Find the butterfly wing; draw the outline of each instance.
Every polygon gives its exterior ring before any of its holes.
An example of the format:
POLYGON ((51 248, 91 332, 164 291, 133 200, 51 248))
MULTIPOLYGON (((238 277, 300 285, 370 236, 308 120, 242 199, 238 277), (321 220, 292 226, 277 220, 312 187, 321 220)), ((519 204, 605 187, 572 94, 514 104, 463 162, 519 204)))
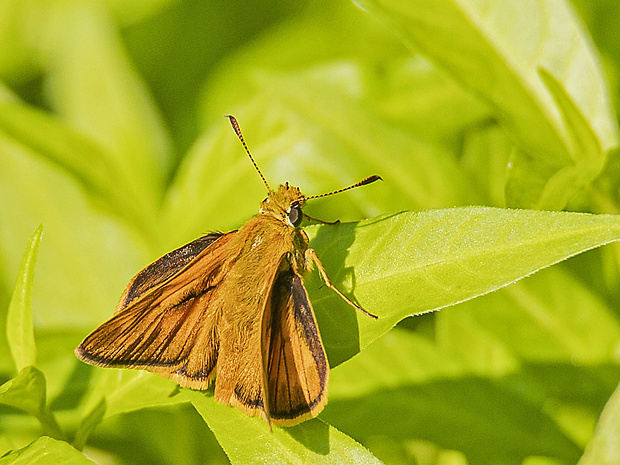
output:
POLYGON ((140 271, 128 284, 119 301, 116 308, 115 313, 121 311, 128 306, 137 297, 142 295, 147 291, 159 285, 172 276, 176 274, 192 261, 206 248, 223 235, 223 233, 215 232, 203 236, 166 254, 140 271))
POLYGON ((175 380, 182 386, 197 389, 206 389, 213 376, 218 354, 219 343, 217 327, 220 316, 221 300, 217 287, 236 258, 230 251, 236 231, 226 234, 210 234, 167 254, 140 272, 129 284, 119 302, 114 316, 91 333, 76 349, 76 355, 82 360, 93 365, 144 369, 175 380))
POLYGON ((266 381, 269 415, 274 424, 283 425, 293 425, 318 414, 327 402, 327 387, 329 375, 329 367, 312 307, 301 277, 291 269, 279 272, 275 280, 270 301, 269 316, 269 323, 264 325, 263 342, 266 353, 266 381))

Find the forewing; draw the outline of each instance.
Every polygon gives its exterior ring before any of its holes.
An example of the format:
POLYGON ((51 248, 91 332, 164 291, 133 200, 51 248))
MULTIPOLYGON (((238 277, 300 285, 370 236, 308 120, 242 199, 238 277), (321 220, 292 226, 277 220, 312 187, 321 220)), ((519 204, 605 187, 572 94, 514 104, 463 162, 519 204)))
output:
POLYGON ((119 312, 125 308, 137 297, 141 296, 147 291, 159 285, 180 271, 192 261, 206 248, 223 235, 223 233, 215 232, 203 236, 166 254, 140 271, 128 284, 120 299, 115 312, 119 312))
POLYGON ((91 333, 76 349, 76 355, 85 362, 96 365, 144 369, 175 380, 182 386, 198 389, 206 389, 214 373, 219 347, 218 326, 221 295, 218 291, 218 285, 225 276, 226 270, 235 259, 229 248, 235 232, 215 237, 204 236, 202 242, 193 246, 189 244, 166 255, 139 273, 128 286, 114 316, 91 333), (137 279, 148 274, 153 281, 137 279), (162 268, 165 263, 169 263, 174 271, 162 268), (143 293, 133 293, 140 288, 143 293))
POLYGON ((319 414, 327 401, 327 386, 329 375, 329 367, 316 322, 315 316, 301 277, 291 269, 280 272, 276 277, 270 302, 271 319, 269 324, 265 325, 263 339, 267 353, 266 365, 267 369, 266 378, 269 413, 273 423, 281 425, 292 425, 319 414))

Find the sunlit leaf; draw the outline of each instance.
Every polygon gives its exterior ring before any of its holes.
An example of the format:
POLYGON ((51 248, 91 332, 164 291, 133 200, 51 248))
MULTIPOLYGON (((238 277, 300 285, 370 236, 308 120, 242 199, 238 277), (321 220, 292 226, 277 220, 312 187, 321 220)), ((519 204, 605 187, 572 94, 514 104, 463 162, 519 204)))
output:
POLYGON ((31 299, 38 249, 43 229, 41 224, 33 234, 26 248, 7 314, 7 335, 10 351, 18 371, 28 366, 35 365, 37 356, 34 334, 31 299))
POLYGON ((45 411, 46 403, 46 391, 45 378, 42 372, 33 367, 27 367, 19 372, 18 376, 4 384, 0 388, 0 403, 25 411, 35 416, 40 416, 45 411))
POLYGON ((64 441, 59 441, 49 437, 43 436, 27 446, 19 450, 12 452, 4 457, 0 458, 0 465, 29 465, 33 464, 40 465, 56 465, 60 464, 67 465, 91 465, 95 463, 87 458, 64 441))
POLYGON ((54 416, 47 406, 46 383, 44 374, 33 366, 29 366, 21 370, 16 377, 3 384, 0 388, 0 403, 26 412, 37 418, 43 427, 46 434, 58 439, 64 439, 64 434, 57 422, 54 416))
POLYGON ((317 291, 318 278, 312 280, 310 296, 317 312, 325 345, 332 365, 349 358, 407 316, 444 308, 503 287, 546 267, 584 251, 620 239, 620 217, 608 215, 594 215, 564 212, 548 212, 477 207, 469 207, 400 214, 361 222, 313 228, 311 244, 322 260, 333 283, 354 296, 365 309, 378 315, 378 321, 357 314, 326 287, 317 291))
POLYGON ((620 436, 620 385, 611 397, 602 413, 592 440, 588 445, 584 454, 579 461, 577 465, 612 465, 620 463, 620 450, 618 447, 618 439, 620 436))
POLYGON ((346 464, 366 464, 381 463, 365 448, 336 429, 316 419, 288 428, 275 428, 271 434, 264 421, 256 417, 250 418, 236 409, 216 403, 212 397, 196 391, 183 390, 182 396, 191 402, 213 431, 232 463, 323 463, 346 464))

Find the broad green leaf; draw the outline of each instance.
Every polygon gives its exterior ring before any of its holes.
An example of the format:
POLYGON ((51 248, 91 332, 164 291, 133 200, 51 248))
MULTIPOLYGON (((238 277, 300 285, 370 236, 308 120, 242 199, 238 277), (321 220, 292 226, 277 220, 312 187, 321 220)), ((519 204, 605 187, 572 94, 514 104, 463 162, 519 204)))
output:
POLYGON ((620 463, 620 450, 619 446, 620 430, 620 384, 604 409, 597 426, 593 437, 584 454, 579 461, 577 465, 612 465, 620 463))
POLYGON ((54 439, 49 437, 43 436, 27 446, 0 458, 0 465, 91 465, 95 463, 87 458, 81 453, 65 442, 54 439))
POLYGON ((318 316, 324 343, 333 366, 349 358, 407 316, 440 309, 501 288, 536 271, 589 249, 620 239, 620 217, 607 215, 469 207, 400 214, 354 223, 331 226, 307 228, 312 237, 311 246, 315 248, 334 284, 346 293, 352 295, 367 310, 380 316, 377 321, 358 314, 327 288, 318 289, 321 284, 315 274, 309 282, 310 296, 318 316))
MULTIPOLYGON (((379 458, 388 461, 391 457, 403 455, 410 464, 432 445, 441 450, 454 450, 462 452, 469 463, 519 463, 530 455, 550 456, 566 463, 574 463, 581 453, 579 448, 543 408, 546 399, 530 398, 517 391, 525 381, 515 372, 512 384, 505 379, 480 377, 458 362, 452 354, 444 352, 430 340, 415 333, 396 328, 387 335, 369 346, 362 354, 332 370, 330 382, 330 400, 321 415, 323 419, 375 451, 373 443, 382 448, 377 451, 379 458), (380 441, 390 437, 390 441, 380 441)), ((434 463, 427 459, 420 463, 434 463)))
POLYGON ((60 428, 53 415, 46 405, 46 382, 44 374, 33 366, 29 366, 21 370, 16 377, 0 386, 0 404, 7 405, 24 411, 34 416, 39 420, 47 434, 59 439, 64 439, 64 434, 60 428))
MULTIPOLYGON (((546 208, 558 207, 562 198, 591 180, 601 167, 606 154, 618 145, 618 128, 609 103, 608 90, 597 56, 586 33, 576 20, 571 10, 563 1, 547 0, 541 2, 513 0, 496 3, 480 1, 428 0, 406 4, 393 0, 360 0, 363 6, 399 31, 403 38, 445 69, 458 81, 478 94, 497 108, 499 118, 511 129, 523 151, 531 158, 536 169, 539 163, 553 168, 546 175, 538 170, 522 173, 518 166, 513 182, 526 185, 531 175, 550 183, 538 201, 520 206, 532 206, 540 204, 546 208), (582 182, 573 185, 561 175, 562 182, 551 177, 570 165, 578 166, 572 176, 580 176, 582 182)), ((514 199, 509 199, 509 204, 515 205, 514 199)))
POLYGON ((41 224, 31 237, 26 248, 7 314, 7 337, 10 351, 18 372, 28 366, 35 365, 37 356, 34 334, 31 299, 37 255, 43 228, 41 224))
POLYGON ((212 396, 197 391, 183 390, 181 395, 191 402, 212 430, 232 463, 316 463, 353 464, 364 464, 381 463, 365 448, 336 429, 317 419, 310 420, 294 427, 282 428, 274 427, 271 434, 264 421, 256 417, 248 417, 236 409, 216 403, 212 396))

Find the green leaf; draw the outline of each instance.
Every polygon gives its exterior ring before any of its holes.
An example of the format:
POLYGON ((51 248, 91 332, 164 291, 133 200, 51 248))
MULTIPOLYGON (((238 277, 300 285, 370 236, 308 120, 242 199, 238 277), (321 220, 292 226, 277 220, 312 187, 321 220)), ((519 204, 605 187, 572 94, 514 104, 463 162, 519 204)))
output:
POLYGON ((614 465, 620 463, 620 448, 618 447, 620 435, 620 384, 609 400, 602 413, 593 437, 591 441, 588 445, 584 454, 579 461, 577 465, 614 465))
POLYGON ((7 313, 7 335, 10 351, 18 371, 28 366, 35 365, 37 356, 34 335, 31 299, 37 255, 43 228, 41 224, 31 237, 23 257, 22 262, 7 313))
POLYGON ((25 411, 36 417, 42 415, 46 407, 46 387, 45 378, 42 372, 34 367, 30 366, 23 369, 18 373, 17 377, 0 386, 0 403, 25 411))
POLYGON ((87 458, 78 451, 65 442, 48 437, 41 437, 27 446, 19 450, 0 458, 0 465, 91 465, 95 463, 87 458))
POLYGON ((17 377, 0 386, 0 404, 7 405, 25 411, 34 416, 39 420, 47 434, 59 439, 64 439, 64 434, 53 415, 46 405, 46 382, 44 374, 33 366, 30 366, 23 369, 18 373, 17 377))
MULTIPOLYGON (((514 0, 491 4, 486 2, 443 0, 427 0, 403 4, 395 0, 360 0, 361 5, 399 31, 404 39, 442 67, 457 80, 497 108, 498 118, 508 126, 516 137, 520 148, 533 159, 533 165, 552 166, 552 171, 545 174, 547 183, 562 168, 573 165, 587 165, 590 177, 601 168, 606 154, 618 145, 618 127, 609 103, 608 88, 597 57, 585 30, 579 25, 569 7, 563 2, 547 0, 532 4, 514 0), (590 149, 585 154, 581 151, 585 145, 590 149), (564 104, 571 100, 571 110, 564 104)), ((571 185, 568 179, 559 186, 548 186, 553 193, 541 194, 540 202, 546 209, 559 205, 559 196, 575 191, 583 184, 571 185)), ((514 179, 515 183, 529 184, 527 173, 514 166, 520 176, 514 179)), ((539 178, 544 174, 538 169, 528 174, 539 178)), ((582 169, 573 174, 585 178, 582 169)), ((515 205, 514 200, 509 198, 509 204, 515 205)), ((519 206, 535 206, 531 203, 519 206)))
POLYGON ((527 155, 521 151, 516 151, 512 158, 506 188, 506 197, 512 205, 528 205, 542 209, 562 209, 576 193, 585 189, 602 170, 605 158, 600 156, 602 152, 600 143, 585 117, 579 110, 559 82, 548 71, 540 70, 541 78, 555 99, 563 117, 574 151, 574 163, 563 166, 556 166, 527 155))
POLYGON ((316 419, 310 420, 296 426, 284 428, 274 427, 271 434, 262 418, 248 417, 237 409, 216 403, 212 396, 197 391, 183 390, 181 395, 191 402, 212 430, 232 463, 313 463, 362 464, 381 463, 365 448, 336 429, 316 419))
POLYGON ((328 288, 319 289, 320 283, 315 274, 308 284, 326 348, 332 367, 352 356, 407 316, 440 309, 495 290, 546 267, 584 251, 620 239, 620 217, 563 212, 547 212, 476 207, 410 212, 386 217, 341 225, 307 228, 313 237, 311 244, 316 250, 334 284, 347 294, 352 295, 367 310, 378 315, 379 320, 373 320, 355 312, 328 288))

